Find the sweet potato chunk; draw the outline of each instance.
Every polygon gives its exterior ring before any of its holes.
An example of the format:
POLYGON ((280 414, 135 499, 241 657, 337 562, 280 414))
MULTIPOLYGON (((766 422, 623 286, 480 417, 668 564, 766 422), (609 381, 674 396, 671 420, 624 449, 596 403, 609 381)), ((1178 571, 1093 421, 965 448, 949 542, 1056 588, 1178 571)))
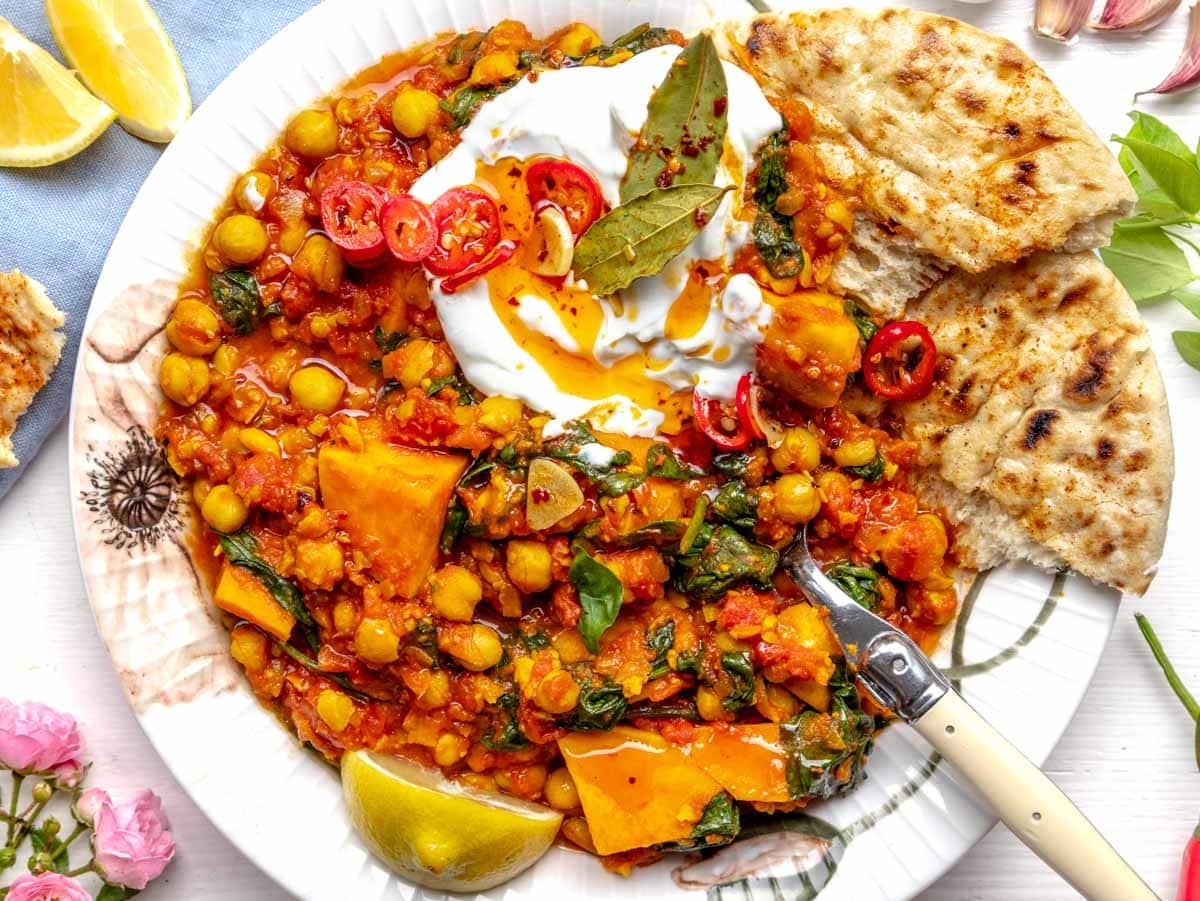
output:
POLYGON ((775 305, 774 313, 758 351, 759 370, 765 380, 774 384, 801 402, 822 409, 835 405, 844 389, 848 375, 861 367, 860 338, 857 326, 847 314, 840 299, 821 292, 811 291, 772 300, 775 305))
POLYGON ((608 732, 572 733, 558 740, 559 749, 576 784, 594 844, 600 854, 607 855, 630 849, 689 839, 707 804, 722 791, 721 786, 657 733, 620 726, 608 732))
POLYGON ((295 618, 280 605, 257 577, 247 569, 225 562, 214 596, 214 603, 223 610, 260 628, 280 641, 287 641, 295 625, 295 618))
POLYGON ((395 593, 409 598, 419 590, 434 565, 448 502, 468 460, 463 457, 427 450, 370 442, 360 452, 333 445, 324 445, 319 454, 319 481, 325 508, 346 513, 346 525, 357 546, 371 559, 374 575, 391 583, 395 593))
POLYGON ((781 741, 779 724, 767 723, 735 726, 707 726, 696 729, 696 739, 685 750, 690 759, 739 801, 764 802, 787 802, 793 800, 787 783, 787 753, 781 741))

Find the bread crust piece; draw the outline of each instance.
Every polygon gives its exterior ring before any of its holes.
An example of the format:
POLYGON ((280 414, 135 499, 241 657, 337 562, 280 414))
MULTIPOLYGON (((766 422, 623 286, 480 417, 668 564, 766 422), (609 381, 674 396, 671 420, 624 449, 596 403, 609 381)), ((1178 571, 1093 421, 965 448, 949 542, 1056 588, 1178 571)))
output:
POLYGON ((65 325, 65 315, 53 306, 41 284, 17 271, 0 274, 0 469, 15 467, 19 462, 13 450, 12 437, 18 419, 26 410, 36 394, 45 384, 59 361, 65 337, 55 330, 65 325))
POLYGON ((1011 42, 951 18, 909 9, 881 10, 830 9, 808 13, 765 15, 724 27, 725 50, 756 76, 769 94, 800 97, 812 108, 815 124, 812 143, 831 177, 859 195, 872 218, 910 248, 906 259, 888 260, 881 276, 863 287, 861 251, 870 249, 870 234, 855 235, 855 245, 833 275, 877 313, 895 316, 904 305, 882 289, 893 272, 902 293, 926 281, 937 261, 978 273, 1000 262, 1013 262, 1037 250, 1082 250, 1106 244, 1114 221, 1131 210, 1136 197, 1112 154, 1068 103, 1041 68, 1011 42))
POLYGON ((956 545, 968 566, 987 567, 1006 559, 1027 559, 1040 565, 1065 564, 1096 581, 1141 594, 1148 587, 1162 550, 1171 496, 1173 450, 1166 396, 1145 325, 1124 289, 1094 253, 1044 253, 981 274, 953 273, 909 306, 909 314, 929 327, 939 351, 938 380, 928 398, 892 408, 902 433, 919 444, 918 485, 927 501, 941 504, 956 529, 956 545))

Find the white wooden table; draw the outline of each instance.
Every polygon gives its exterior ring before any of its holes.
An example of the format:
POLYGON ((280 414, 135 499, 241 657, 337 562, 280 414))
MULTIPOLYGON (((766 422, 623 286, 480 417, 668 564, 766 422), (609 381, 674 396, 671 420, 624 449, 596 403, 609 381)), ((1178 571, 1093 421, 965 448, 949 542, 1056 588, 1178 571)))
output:
MULTIPOLYGON (((1173 896, 1180 853, 1200 813, 1200 780, 1193 754, 1191 725, 1163 682, 1141 640, 1131 616, 1136 609, 1150 613, 1184 677, 1200 691, 1200 635, 1193 604, 1200 545, 1197 460, 1200 455, 1200 375, 1182 364, 1170 343, 1170 329, 1200 326, 1178 307, 1166 306, 1147 311, 1165 375, 1173 413, 1178 467, 1174 509, 1162 571, 1146 599, 1128 600, 1082 707, 1046 768, 1163 897, 1173 896)), ((40 700, 74 713, 82 723, 95 767, 91 782, 120 795, 145 786, 162 794, 176 833, 180 853, 166 877, 144 894, 145 899, 246 901, 287 897, 206 820, 171 776, 141 732, 97 636, 79 572, 68 511, 65 428, 57 433, 0 507, 0 697, 40 700)), ((1170 68, 1182 43, 1185 16, 1181 9, 1171 22, 1141 41, 1106 41, 1088 37, 1075 48, 1040 45, 1036 54, 1101 135, 1125 129, 1124 115, 1134 89, 1155 83, 1170 68)), ((1059 879, 1004 831, 994 831, 923 898, 929 901, 1006 901, 1013 898, 1052 899, 1072 896, 1059 879)), ((959 15, 1008 35, 1028 47, 1029 0, 998 1, 982 8, 941 2, 916 4, 959 15)), ((1144 105, 1165 117, 1192 143, 1200 133, 1200 95, 1144 105)), ((236 736, 197 736, 198 741, 234 741, 236 736)), ((246 805, 270 804, 271 798, 247 797, 246 805)), ((266 766, 270 761, 247 761, 247 766, 266 766)), ((0 268, 20 262, 0 258, 0 268)))

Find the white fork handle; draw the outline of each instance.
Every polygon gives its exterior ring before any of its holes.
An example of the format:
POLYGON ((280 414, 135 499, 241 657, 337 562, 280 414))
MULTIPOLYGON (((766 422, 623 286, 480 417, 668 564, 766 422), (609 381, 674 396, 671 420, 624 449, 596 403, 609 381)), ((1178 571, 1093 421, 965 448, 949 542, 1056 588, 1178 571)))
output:
POLYGON ((1137 901, 1158 898, 1067 796, 1038 768, 1001 735, 959 695, 951 689, 912 726, 969 781, 1016 836, 1090 901, 1137 901))

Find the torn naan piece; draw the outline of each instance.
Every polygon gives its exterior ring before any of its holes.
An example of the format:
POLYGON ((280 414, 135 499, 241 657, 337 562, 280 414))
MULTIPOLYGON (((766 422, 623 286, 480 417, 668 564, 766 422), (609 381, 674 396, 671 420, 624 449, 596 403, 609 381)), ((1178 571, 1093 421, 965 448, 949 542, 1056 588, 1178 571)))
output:
POLYGON ((926 501, 941 506, 955 527, 959 556, 967 565, 983 569, 1008 559, 1026 559, 1043 566, 1066 565, 1093 579, 1129 592, 1144 593, 1163 548, 1173 477, 1172 437, 1164 388, 1144 322, 1122 286, 1093 253, 1044 253, 980 274, 954 272, 909 306, 909 314, 929 327, 939 351, 939 370, 934 389, 925 399, 891 408, 903 435, 917 442, 923 471, 917 485, 926 501))
POLYGON ((19 462, 13 450, 12 437, 17 421, 49 378, 59 361, 65 337, 58 329, 65 324, 65 315, 52 304, 41 284, 17 271, 0 274, 0 469, 15 467, 19 462))
POLYGON ((1113 223, 1132 209, 1136 196, 1112 154, 1074 110, 1038 65, 1009 41, 950 18, 909 9, 832 10, 765 15, 727 25, 723 30, 724 48, 776 96, 804 100, 813 114, 812 144, 832 180, 861 198, 868 216, 861 219, 848 254, 834 271, 835 280, 877 314, 893 317, 903 310, 904 301, 951 264, 975 273, 1039 250, 1084 250, 1108 243, 1113 223), (880 229, 893 244, 884 255, 878 252, 880 229))

